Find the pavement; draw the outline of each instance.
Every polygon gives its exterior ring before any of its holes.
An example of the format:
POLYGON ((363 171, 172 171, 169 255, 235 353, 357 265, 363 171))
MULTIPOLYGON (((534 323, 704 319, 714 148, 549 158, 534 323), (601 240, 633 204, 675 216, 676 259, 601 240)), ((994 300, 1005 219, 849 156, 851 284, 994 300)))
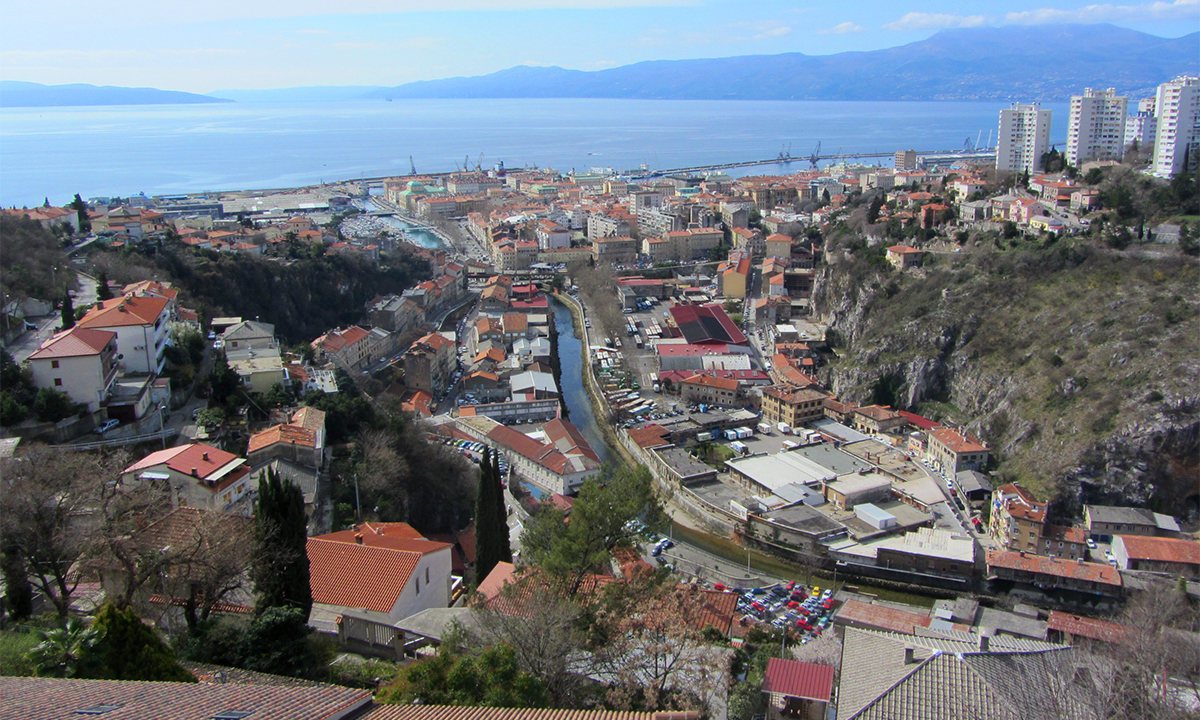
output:
MULTIPOLYGON (((37 330, 27 332, 16 341, 8 345, 6 349, 18 364, 26 360, 40 347, 40 344, 52 337, 61 323, 61 315, 58 311, 49 315, 35 318, 26 319, 38 326, 37 330)), ((79 287, 73 300, 75 308, 96 303, 96 279, 77 271, 79 287)))

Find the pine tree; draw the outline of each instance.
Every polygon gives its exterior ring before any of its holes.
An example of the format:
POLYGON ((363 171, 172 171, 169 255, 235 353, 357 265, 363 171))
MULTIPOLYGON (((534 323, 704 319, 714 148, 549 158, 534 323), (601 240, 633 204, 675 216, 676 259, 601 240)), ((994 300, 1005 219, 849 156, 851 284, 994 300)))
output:
POLYGON ((196 677, 177 662, 174 652, 167 646, 153 629, 144 624, 132 609, 119 610, 109 602, 96 616, 93 627, 100 637, 93 646, 84 652, 79 673, 80 677, 115 680, 196 682, 196 677))
POLYGON ((260 615, 271 607, 298 608, 307 617, 312 605, 312 599, 307 552, 307 522, 302 491, 290 481, 282 481, 277 473, 270 470, 260 477, 255 512, 256 559, 252 567, 251 575, 257 594, 256 610, 260 615))
POLYGON ((492 455, 490 449, 485 448, 480 464, 480 477, 477 495, 475 519, 477 556, 476 561, 476 579, 481 582, 503 558, 501 539, 501 529, 498 523, 499 513, 496 506, 500 504, 495 490, 499 484, 492 479, 492 455))
POLYGON ((73 301, 68 292, 64 292, 61 310, 62 329, 67 330, 73 328, 76 323, 73 301))

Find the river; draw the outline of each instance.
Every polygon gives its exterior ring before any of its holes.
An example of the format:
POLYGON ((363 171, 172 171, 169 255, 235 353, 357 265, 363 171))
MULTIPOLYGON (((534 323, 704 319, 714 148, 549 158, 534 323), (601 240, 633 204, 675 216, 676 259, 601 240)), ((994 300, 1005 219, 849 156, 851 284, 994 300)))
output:
POLYGON ((619 453, 609 445, 596 418, 593 406, 583 382, 584 364, 582 353, 582 343, 577 335, 570 310, 564 303, 552 298, 550 304, 556 329, 558 333, 558 352, 561 369, 561 391, 570 416, 570 422, 576 426, 603 462, 622 462, 619 453))

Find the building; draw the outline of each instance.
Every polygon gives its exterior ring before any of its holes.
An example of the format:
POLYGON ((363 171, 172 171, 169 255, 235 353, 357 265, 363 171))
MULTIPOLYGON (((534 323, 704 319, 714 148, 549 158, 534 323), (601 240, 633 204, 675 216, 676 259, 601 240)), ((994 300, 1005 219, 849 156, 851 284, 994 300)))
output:
POLYGON ((110 393, 117 376, 117 332, 77 327, 60 332, 42 343, 29 359, 34 384, 40 388, 48 388, 65 393, 73 402, 86 405, 89 413, 97 412, 110 393))
MULTIPOLYGON (((547 442, 540 441, 486 417, 460 417, 456 426, 479 441, 505 453, 514 474, 552 493, 567 495, 576 493, 585 481, 597 475, 601 468, 600 458, 571 423, 555 418, 542 427, 547 442)), ((491 407, 486 404, 479 409, 491 407)))
POLYGON ((1117 535, 1112 542, 1112 553, 1118 566, 1124 570, 1153 572, 1185 577, 1190 580, 1200 580, 1200 543, 1193 539, 1175 538, 1165 538, 1117 535))
POLYGON ((765 674, 762 690, 768 697, 767 720, 780 720, 798 718, 802 720, 825 720, 832 696, 834 670, 833 666, 770 657, 765 674))
POLYGON ((962 633, 913 635, 849 627, 844 632, 836 720, 1010 720, 1047 717, 1046 708, 1056 709, 1052 717, 1099 720, 1094 699, 1109 690, 1106 680, 1110 671, 1101 660, 1084 651, 1023 638, 962 633))
POLYGON ((1016 551, 1036 553, 1040 552, 1046 517, 1047 504, 1038 502, 1028 490, 1014 483, 1009 483, 997 488, 993 494, 990 522, 990 533, 1007 549, 1016 551))
POLYGON ((449 607, 452 595, 452 544, 428 540, 406 523, 363 523, 355 528, 309 538, 307 543, 313 604, 308 624, 317 630, 336 633, 347 616, 385 626, 389 626, 422 610, 449 607))
POLYGON ((1179 534, 1180 529, 1178 522, 1172 517, 1140 508, 1114 506, 1084 505, 1084 517, 1088 535, 1095 541, 1108 543, 1116 535, 1162 536, 1179 534))
POLYGON ((762 409, 764 421, 773 424, 783 423, 793 428, 824 417, 823 401, 828 397, 827 393, 813 389, 801 389, 789 386, 773 386, 764 389, 762 393, 762 409))
POLYGON ((366 328, 359 326, 352 326, 346 329, 333 330, 318 338, 311 343, 318 361, 327 361, 348 370, 362 370, 368 365, 389 354, 392 349, 392 335, 381 328, 366 328))
POLYGON ((1097 90, 1086 88, 1083 96, 1071 96, 1066 158, 1067 164, 1078 167, 1088 160, 1122 159, 1124 152, 1126 117, 1128 101, 1127 96, 1117 96, 1115 89, 1097 90))
POLYGON ((457 364, 456 344, 440 333, 431 333, 413 342, 405 356, 405 383, 408 387, 425 391, 436 397, 440 395, 447 386, 457 364))
POLYGON ((1107 564, 1085 562, 1081 559, 1073 561, 1027 553, 990 549, 987 553, 987 566, 990 579, 1008 581, 1020 586, 1042 591, 1066 591, 1105 598, 1115 598, 1121 596, 1122 582, 1118 569, 1107 564))
POLYGON ((1200 77, 1182 76, 1159 86, 1155 102, 1157 121, 1152 169, 1154 174, 1161 177, 1168 177, 1196 167, 1197 155, 1200 150, 1200 77))
POLYGON ((278 348, 274 335, 274 325, 255 321, 242 321, 226 329, 221 335, 222 343, 227 352, 231 350, 255 349, 278 348))
POLYGON ((739 400, 739 384, 735 379, 715 377, 708 375, 694 375, 679 382, 678 386, 683 401, 692 404, 734 405, 739 400))
POLYGON ((1041 157, 1050 150, 1049 138, 1051 123, 1051 110, 1041 109, 1039 103, 1026 104, 1014 103, 1010 108, 1001 110, 999 121, 996 166, 997 170, 1032 173, 1041 169, 1041 157))
POLYGON ((595 262, 613 265, 630 264, 636 260, 639 248, 639 243, 631 237, 620 235, 607 235, 593 239, 593 257, 595 262))
POLYGON ((981 470, 987 465, 989 458, 989 450, 980 440, 960 431, 949 428, 932 429, 928 434, 927 458, 947 474, 952 475, 964 470, 981 470))
POLYGON ((887 260, 898 269, 903 270, 920 265, 923 259, 924 251, 903 244, 899 244, 887 248, 886 253, 887 260))
MULTIPOLYGON (((122 483, 145 482, 160 483, 169 491, 173 507, 194 507, 211 510, 228 511, 250 491, 250 468, 245 459, 206 444, 194 443, 151 453, 122 472, 122 483)), ((247 514, 251 508, 245 507, 247 514)))
POLYGON ((229 366, 247 387, 258 393, 269 393, 276 384, 286 387, 288 383, 288 375, 283 366, 280 350, 276 347, 269 347, 258 349, 248 347, 240 350, 226 350, 226 358, 229 366))
POLYGON ((164 351, 168 335, 170 299, 161 297, 128 295, 100 302, 93 306, 76 325, 80 328, 111 331, 117 334, 117 350, 120 356, 119 366, 127 373, 160 375, 164 365, 164 351))

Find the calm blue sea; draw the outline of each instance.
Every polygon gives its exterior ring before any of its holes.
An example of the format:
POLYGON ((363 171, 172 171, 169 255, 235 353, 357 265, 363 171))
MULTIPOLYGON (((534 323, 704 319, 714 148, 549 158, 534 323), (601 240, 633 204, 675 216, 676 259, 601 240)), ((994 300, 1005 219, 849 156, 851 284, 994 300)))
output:
MULTIPOLYGON (((467 159, 473 167, 482 154, 485 168, 501 160, 509 167, 553 167, 561 171, 602 167, 631 170, 643 164, 660 169, 776 157, 782 150, 806 157, 820 141, 823 153, 893 152, 899 149, 956 149, 994 134, 1002 102, 782 102, 504 99, 374 101, 55 108, 12 108, 0 110, 0 205, 64 204, 78 191, 83 197, 138 194, 154 195, 297 186, 325 181, 409 173, 410 154, 418 172, 450 171, 467 159)), ((1054 104, 1054 139, 1066 134, 1066 104, 1054 104)), ((806 168, 806 161, 756 168, 745 172, 772 173, 806 168)))

